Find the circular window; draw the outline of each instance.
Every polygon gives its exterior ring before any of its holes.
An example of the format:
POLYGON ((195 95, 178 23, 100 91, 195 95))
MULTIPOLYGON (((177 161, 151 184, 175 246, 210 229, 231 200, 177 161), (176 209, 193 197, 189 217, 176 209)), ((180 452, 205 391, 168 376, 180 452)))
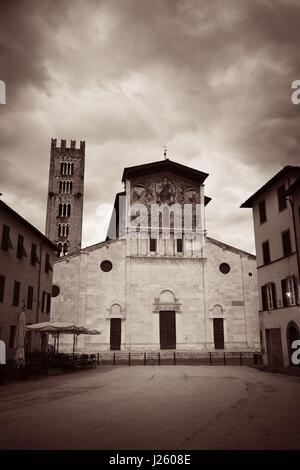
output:
POLYGON ((52 297, 57 297, 60 293, 60 289, 58 285, 53 285, 52 288, 52 297))
POLYGON ((230 268, 229 264, 225 263, 221 263, 219 267, 220 272, 224 274, 228 274, 230 272, 230 268))
POLYGON ((107 272, 111 271, 112 267, 112 263, 108 260, 105 260, 101 262, 100 267, 102 271, 107 272))

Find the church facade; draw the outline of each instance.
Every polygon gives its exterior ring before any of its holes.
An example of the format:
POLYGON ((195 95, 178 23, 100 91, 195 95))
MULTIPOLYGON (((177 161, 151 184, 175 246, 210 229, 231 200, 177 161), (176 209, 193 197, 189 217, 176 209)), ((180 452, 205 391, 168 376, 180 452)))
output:
MULTIPOLYGON (((260 349, 258 313, 258 300, 255 256, 208 237, 205 225, 205 209, 210 200, 204 193, 204 182, 208 175, 204 173, 166 159, 158 162, 126 168, 123 174, 124 192, 117 194, 106 241, 79 250, 57 259, 54 265, 55 296, 52 300, 51 316, 53 320, 73 321, 101 331, 100 335, 78 337, 77 350, 92 352, 111 350, 144 351, 169 349, 207 351, 219 350, 238 351, 255 351, 260 349)), ((64 337, 59 346, 66 350, 71 349, 72 338, 64 337)))

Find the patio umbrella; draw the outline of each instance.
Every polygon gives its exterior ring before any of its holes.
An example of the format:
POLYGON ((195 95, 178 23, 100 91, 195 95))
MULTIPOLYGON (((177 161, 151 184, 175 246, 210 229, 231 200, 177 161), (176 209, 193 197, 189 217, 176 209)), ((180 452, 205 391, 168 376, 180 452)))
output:
POLYGON ((26 329, 31 331, 35 331, 48 333, 52 333, 59 332, 65 334, 72 333, 83 334, 87 332, 88 330, 86 327, 69 322, 57 321, 53 322, 43 322, 30 325, 27 326, 26 329))
POLYGON ((15 353, 14 358, 16 361, 25 362, 25 352, 24 348, 26 329, 26 320, 24 308, 23 308, 18 317, 18 320, 16 334, 14 344, 14 346, 16 349, 15 353))
POLYGON ((85 326, 79 325, 73 323, 60 321, 53 322, 46 322, 38 323, 31 325, 27 326, 28 330, 48 333, 57 334, 57 338, 56 351, 58 354, 59 344, 59 337, 60 333, 65 334, 73 334, 73 355, 75 352, 75 335, 86 334, 90 335, 91 334, 101 334, 101 332, 97 330, 88 330, 85 326))

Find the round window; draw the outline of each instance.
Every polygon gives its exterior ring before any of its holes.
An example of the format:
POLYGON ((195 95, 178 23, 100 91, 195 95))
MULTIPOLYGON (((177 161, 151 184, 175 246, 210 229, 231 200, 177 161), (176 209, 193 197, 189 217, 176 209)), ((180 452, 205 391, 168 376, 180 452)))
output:
POLYGON ((52 297, 57 297, 60 293, 60 289, 58 285, 53 285, 52 288, 52 297))
POLYGON ((230 272, 230 268, 229 264, 225 263, 221 263, 219 267, 220 272, 224 274, 228 274, 230 272))
POLYGON ((112 263, 108 260, 105 260, 101 262, 100 267, 102 271, 107 272, 111 271, 112 267, 112 263))

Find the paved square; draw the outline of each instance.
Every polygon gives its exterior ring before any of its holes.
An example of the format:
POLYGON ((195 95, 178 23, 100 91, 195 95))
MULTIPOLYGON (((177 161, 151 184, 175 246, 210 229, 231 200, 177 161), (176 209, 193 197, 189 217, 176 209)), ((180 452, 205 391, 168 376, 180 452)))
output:
POLYGON ((0 422, 1 430, 0 449, 188 449, 300 449, 300 378, 277 374, 272 374, 245 367, 231 366, 123 366, 119 367, 105 367, 33 381, 0 386, 0 422))

